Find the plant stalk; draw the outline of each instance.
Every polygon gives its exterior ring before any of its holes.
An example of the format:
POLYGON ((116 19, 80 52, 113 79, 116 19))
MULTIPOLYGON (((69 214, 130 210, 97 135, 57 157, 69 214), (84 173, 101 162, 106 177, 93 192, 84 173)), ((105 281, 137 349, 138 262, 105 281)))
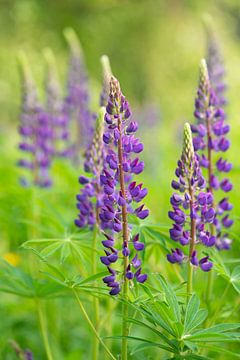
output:
POLYGON ((99 343, 100 343, 108 354, 109 356, 112 360, 116 360, 116 359, 112 353, 110 351, 101 338, 98 333, 92 322, 89 317, 82 303, 76 290, 73 288, 72 290, 75 296, 80 309, 85 319, 89 325, 92 331, 97 338, 99 343))
POLYGON ((49 341, 47 332, 47 328, 46 321, 42 306, 39 299, 36 299, 36 305, 38 314, 39 322, 43 340, 46 353, 47 357, 48 360, 52 360, 54 359, 52 353, 49 341))
MULTIPOLYGON (((127 256, 124 256, 123 271, 123 299, 125 300, 122 306, 122 336, 123 336, 122 340, 121 359, 123 360, 127 360, 128 356, 128 342, 127 337, 129 333, 129 328, 127 319, 128 317, 128 306, 126 302, 128 295, 128 283, 127 279, 125 275, 128 267, 129 260, 127 256)), ((120 184, 121 193, 122 197, 126 200, 125 187, 123 167, 122 168, 123 158, 122 140, 121 121, 118 116, 118 128, 120 135, 118 142, 118 161, 120 184)), ((123 244, 128 245, 128 240, 129 234, 128 234, 127 211, 126 204, 122 206, 122 213, 123 235, 123 244)))
MULTIPOLYGON (((212 195, 213 193, 213 189, 211 185, 211 179, 213 174, 212 159, 212 150, 210 145, 211 141, 211 127, 210 120, 211 122, 210 116, 207 120, 207 129, 208 149, 208 190, 212 195)), ((207 286, 206 297, 206 302, 208 306, 209 310, 210 308, 210 298, 212 293, 213 283, 213 275, 214 275, 212 271, 211 270, 208 274, 207 286)), ((215 236, 215 228, 213 224, 211 224, 210 227, 210 232, 211 236, 215 236)), ((213 207, 215 210, 215 205, 213 201, 213 207)))
MULTIPOLYGON (((98 231, 98 227, 99 226, 95 225, 93 233, 93 242, 92 261, 92 271, 93 275, 96 274, 97 268, 96 257, 97 237, 98 231)), ((95 327, 96 331, 99 332, 99 302, 98 298, 94 296, 93 299, 93 315, 95 327)), ((93 334, 93 346, 92 359, 94 360, 98 360, 99 352, 99 341, 97 337, 93 334)))
POLYGON ((194 219, 192 215, 194 204, 194 198, 193 189, 189 179, 189 187, 190 203, 190 207, 191 227, 191 237, 189 249, 188 271, 187 288, 187 301, 189 301, 189 299, 192 293, 193 287, 193 267, 190 261, 192 253, 193 253, 195 245, 196 231, 196 219, 194 219))

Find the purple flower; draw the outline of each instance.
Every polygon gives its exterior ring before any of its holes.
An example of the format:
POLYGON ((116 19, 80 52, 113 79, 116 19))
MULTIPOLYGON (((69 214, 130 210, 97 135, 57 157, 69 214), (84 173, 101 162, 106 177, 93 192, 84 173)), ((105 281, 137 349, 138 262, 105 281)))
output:
POLYGON ((170 254, 167 255, 168 261, 173 264, 177 263, 181 264, 185 260, 189 261, 193 266, 198 266, 199 262, 195 248, 200 242, 207 247, 213 246, 216 242, 216 238, 209 233, 208 229, 215 219, 215 211, 213 207, 213 197, 211 193, 206 191, 206 183, 203 177, 199 162, 199 157, 195 154, 193 146, 191 129, 189 124, 185 124, 184 133, 183 150, 181 160, 178 161, 175 173, 177 179, 172 182, 174 189, 178 189, 179 193, 174 193, 170 200, 173 210, 168 213, 170 219, 174 222, 173 226, 170 230, 170 238, 184 246, 189 246, 189 257, 185 256, 183 252, 180 248, 172 249, 170 254))
MULTIPOLYGON (((231 128, 226 122, 226 116, 222 107, 225 103, 224 92, 225 87, 222 83, 224 72, 219 56, 216 43, 212 36, 210 35, 208 63, 209 68, 207 70, 206 62, 202 60, 200 68, 200 72, 199 85, 195 102, 195 116, 197 121, 197 125, 192 125, 192 129, 196 135, 194 139, 194 146, 198 156, 199 162, 201 166, 207 169, 208 188, 213 197, 215 191, 220 189, 224 192, 230 192, 233 186, 227 178, 221 178, 223 173, 229 173, 233 166, 221 155, 217 160, 215 165, 213 162, 214 156, 214 152, 225 152, 229 149, 230 143, 226 136, 231 128)), ((214 203, 214 209, 216 218, 211 229, 211 235, 217 234, 216 244, 217 248, 221 248, 220 244, 221 240, 224 241, 225 230, 221 228, 225 225, 231 226, 234 222, 222 220, 226 218, 226 211, 231 211, 231 206, 229 207, 223 200, 223 206, 220 201, 218 206, 214 203)), ((204 211, 202 215, 212 222, 211 211, 204 211)))
POLYGON ((87 70, 81 45, 77 35, 71 28, 67 28, 64 32, 70 51, 70 56, 67 83, 67 94, 64 103, 64 112, 69 119, 71 123, 74 122, 75 135, 74 146, 72 149, 72 154, 77 160, 79 153, 79 149, 84 149, 88 145, 92 138, 94 126, 93 121, 95 117, 90 111, 90 102, 88 78, 87 70))
POLYGON ((182 263, 183 259, 184 259, 184 255, 182 251, 178 248, 174 249, 176 250, 172 249, 171 250, 171 254, 168 254, 167 257, 168 261, 172 263, 172 264, 177 263, 182 263))
MULTIPOLYGON (((96 120, 96 127, 94 135, 85 153, 84 170, 92 175, 92 177, 88 177, 81 175, 79 178, 79 183, 83 186, 77 196, 77 207, 79 211, 78 217, 75 221, 76 226, 81 228, 87 226, 93 227, 93 225, 97 223, 101 228, 106 228, 108 221, 114 218, 114 212, 110 206, 106 207, 105 212, 99 216, 99 211, 102 204, 103 193, 104 195, 103 187, 100 183, 100 176, 103 166, 105 155, 102 139, 103 127, 104 123, 103 120, 105 111, 102 107, 96 120)), ((103 186, 108 188, 108 192, 112 194, 113 188, 106 181, 106 185, 103 186)), ((103 243, 105 247, 112 247, 108 245, 114 240, 109 239, 103 243)))
POLYGON ((203 258, 199 261, 200 268, 204 271, 206 272, 210 271, 213 265, 209 260, 209 256, 207 256, 203 258))
MULTIPOLYGON (((145 244, 139 241, 139 234, 131 235, 131 230, 127 222, 127 213, 135 214, 140 219, 145 219, 149 214, 149 210, 145 208, 144 204, 140 204, 147 194, 147 189, 133 180, 134 176, 140 174, 144 168, 144 162, 134 155, 139 153, 143 150, 143 146, 138 138, 134 137, 138 127, 136 122, 130 120, 131 111, 127 100, 122 94, 118 80, 111 76, 109 91, 109 96, 106 104, 105 125, 105 130, 102 137, 105 145, 106 155, 104 158, 103 168, 100 178, 100 185, 103 189, 103 193, 99 215, 102 223, 102 228, 109 231, 113 242, 114 234, 122 232, 123 241, 121 251, 124 261, 124 268, 117 271, 119 278, 117 290, 110 290, 110 295, 117 295, 120 291, 122 285, 122 281, 135 281, 142 283, 146 281, 147 275, 141 273, 141 260, 138 256, 139 252, 144 251, 145 244)), ((109 267, 110 259, 110 255, 100 257, 103 264, 109 267)), ((111 252, 115 254, 115 250, 113 246, 109 248, 109 238, 107 243, 103 242, 103 245, 111 252)), ((104 101, 104 95, 100 100, 104 101)), ((108 238, 110 235, 105 234, 108 238)))
POLYGON ((28 65, 24 54, 22 54, 20 59, 22 72, 22 108, 20 120, 19 132, 22 138, 19 148, 23 153, 26 158, 18 160, 18 166, 24 168, 31 173, 31 177, 22 178, 21 182, 25 184, 32 184, 41 187, 49 187, 52 183, 49 173, 49 169, 51 165, 54 151, 53 146, 53 131, 50 119, 47 113, 39 103, 36 88, 28 65))

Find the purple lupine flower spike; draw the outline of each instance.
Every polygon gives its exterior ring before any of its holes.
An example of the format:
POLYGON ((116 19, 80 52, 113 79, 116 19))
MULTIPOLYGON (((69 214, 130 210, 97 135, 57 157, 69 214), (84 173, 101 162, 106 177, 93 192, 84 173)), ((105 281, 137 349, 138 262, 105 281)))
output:
POLYGON ((22 108, 20 120, 19 133, 22 139, 19 145, 19 149, 24 152, 25 158, 19 160, 17 165, 31 171, 31 177, 23 178, 21 182, 24 186, 32 184, 41 187, 49 187, 52 182, 48 172, 51 164, 53 152, 52 141, 52 130, 50 124, 49 118, 46 113, 40 105, 38 100, 37 91, 24 53, 20 53, 19 59, 21 67, 22 83, 22 108))
POLYGON ((83 176, 83 175, 79 177, 79 182, 83 187, 80 192, 77 196, 77 207, 79 211, 78 217, 75 221, 75 225, 81 228, 87 225, 91 227, 91 229, 96 222, 100 227, 104 228, 107 226, 105 221, 103 221, 101 215, 99 218, 99 212, 102 205, 103 189, 100 183, 100 175, 104 165, 105 151, 102 140, 104 123, 105 108, 102 107, 99 112, 96 122, 96 127, 94 135, 92 140, 85 153, 84 171, 92 177, 83 176))
POLYGON ((46 101, 45 109, 46 113, 49 118, 50 125, 52 130, 52 140, 53 150, 54 156, 61 157, 70 156, 72 151, 72 146, 70 145, 69 120, 68 114, 65 111, 64 103, 61 91, 61 88, 58 76, 56 60, 52 51, 48 48, 44 50, 44 55, 47 63, 46 78, 45 87, 46 97, 45 101, 46 101))
POLYGON ((225 69, 222 56, 217 38, 212 25, 208 22, 206 27, 207 37, 207 52, 206 59, 208 70, 211 85, 216 95, 216 100, 218 105, 222 107, 226 104, 225 92, 227 87, 225 81, 225 69))
POLYGON ((142 172, 144 168, 144 164, 139 158, 139 154, 143 149, 143 145, 135 135, 138 127, 136 122, 130 122, 131 111, 128 103, 121 91, 119 81, 115 78, 111 76, 110 87, 110 91, 106 107, 105 121, 106 125, 106 129, 103 135, 103 140, 107 151, 104 163, 104 168, 100 177, 101 186, 103 186, 104 195, 102 201, 103 204, 100 211, 100 218, 102 222, 102 227, 109 228, 109 234, 105 231, 105 236, 107 240, 103 241, 105 255, 101 257, 101 262, 108 267, 110 275, 102 280, 111 288, 110 295, 117 295, 121 290, 123 284, 125 289, 128 285, 128 281, 135 281, 143 284, 147 279, 147 275, 142 273, 142 263, 139 257, 139 253, 144 250, 145 245, 139 238, 139 234, 130 234, 130 229, 128 225, 128 214, 134 214, 140 219, 144 219, 149 215, 149 211, 141 203, 147 194, 147 189, 132 179, 133 176, 142 172), (115 243, 115 236, 121 233, 123 239, 121 249, 117 250, 115 243), (116 268, 118 264, 118 257, 123 256, 123 271, 116 268), (133 207, 134 202, 138 204, 137 207, 133 207))
POLYGON ((167 255, 168 261, 173 264, 177 263, 181 264, 186 260, 196 267, 200 264, 201 269, 205 271, 209 271, 211 267, 211 261, 199 260, 196 249, 197 245, 202 244, 208 247, 215 244, 216 238, 210 235, 209 230, 210 225, 215 221, 215 212, 213 206, 213 198, 211 193, 206 191, 206 182, 202 174, 198 159, 194 151, 190 125, 187 122, 184 127, 184 133, 183 150, 181 158, 177 164, 177 168, 175 172, 177 180, 173 180, 172 185, 173 189, 178 191, 178 193, 174 192, 170 200, 173 209, 169 213, 169 217, 173 222, 173 227, 169 230, 171 239, 183 246, 189 246, 188 256, 186 256, 180 247, 171 250, 171 253, 167 255))
POLYGON ((108 99, 110 88, 110 82, 112 74, 112 72, 109 59, 107 55, 103 55, 100 60, 101 60, 102 68, 103 79, 102 80, 102 90, 100 96, 100 106, 107 106, 108 99))
POLYGON ((69 28, 64 30, 64 35, 68 43, 70 50, 70 57, 67 84, 67 95, 65 101, 65 111, 69 116, 72 122, 73 120, 76 135, 75 148, 75 157, 78 158, 79 149, 84 149, 88 145, 92 138, 94 125, 93 124, 94 117, 90 110, 89 84, 86 66, 80 42, 76 34, 73 29, 69 28))
MULTIPOLYGON (((233 165, 224 158, 225 154, 229 147, 230 143, 226 136, 230 129, 230 127, 226 120, 225 112, 220 106, 221 101, 218 98, 217 92, 214 92, 214 88, 209 78, 207 66, 205 60, 202 60, 200 67, 200 74, 199 85, 195 102, 195 117, 197 121, 197 125, 192 125, 192 130, 196 135, 193 140, 196 152, 197 150, 199 162, 202 167, 207 169, 207 187, 213 196, 214 192, 220 189, 227 194, 231 191, 233 186, 226 176, 230 171, 233 165), (220 153, 217 157, 214 153, 220 153)), ((210 231, 211 235, 217 237, 216 246, 219 249, 228 249, 230 244, 226 231, 233 223, 228 214, 232 207, 228 202, 228 198, 224 198, 219 203, 215 203, 214 206, 216 213, 216 217, 211 227, 210 231), (224 206, 225 202, 228 205, 224 206), (228 220, 226 222, 226 215, 228 220)))

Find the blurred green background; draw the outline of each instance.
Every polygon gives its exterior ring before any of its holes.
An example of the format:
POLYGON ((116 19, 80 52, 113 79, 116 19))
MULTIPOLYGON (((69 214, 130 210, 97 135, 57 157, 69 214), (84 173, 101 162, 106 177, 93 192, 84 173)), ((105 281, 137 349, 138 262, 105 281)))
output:
MULTIPOLYGON (((18 140, 17 130, 20 102, 20 84, 16 56, 22 48, 26 53, 41 94, 43 89, 45 64, 41 50, 50 46, 56 55, 63 88, 65 87, 68 58, 68 48, 63 36, 63 28, 72 26, 79 36, 84 50, 91 83, 91 94, 93 101, 93 110, 97 110, 97 104, 101 83, 101 69, 99 58, 103 53, 109 56, 114 74, 119 79, 123 91, 136 113, 147 104, 159 107, 160 115, 156 125, 148 125, 147 120, 140 133, 144 140, 146 170, 141 176, 149 190, 147 204, 150 209, 153 222, 166 223, 171 190, 170 185, 175 169, 175 164, 181 152, 182 134, 182 127, 185 121, 193 122, 194 101, 198 78, 198 70, 200 59, 204 57, 206 52, 206 38, 202 18, 207 13, 212 16, 225 62, 228 87, 227 95, 228 101, 227 111, 232 130, 230 134, 232 145, 227 157, 235 164, 231 177, 234 184, 234 190, 230 196, 234 206, 235 223, 233 231, 238 235, 240 206, 239 197, 240 187, 239 183, 240 165, 239 149, 240 129, 240 2, 236 0, 131 0, 5 0, 0 1, 0 143, 1 231, 1 240, 0 251, 1 255, 10 250, 16 250, 17 246, 27 239, 27 229, 20 221, 25 215, 29 202, 28 193, 18 185, 19 170, 15 165, 19 156, 17 148, 18 140)), ((47 190, 42 193, 44 206, 55 204, 59 213, 71 223, 76 214, 75 205, 75 195, 79 188, 77 177, 83 170, 70 168, 65 164, 56 164, 53 170, 56 187, 51 191, 47 190)), ((12 329, 23 329, 25 325, 18 310, 18 304, 14 300, 7 305, 16 316, 14 320, 8 319, 5 314, 5 307, 0 304, 0 315, 5 321, 2 331, 9 331, 5 338, 13 336, 12 329)), ((239 241, 235 240, 232 251, 236 259, 240 254, 239 241)), ((25 305, 25 311, 32 311, 31 305, 25 305)), ((34 324, 28 324, 27 332, 34 324)), ((20 335, 25 339, 28 334, 20 335)), ((73 337, 73 342, 80 340, 73 337)))

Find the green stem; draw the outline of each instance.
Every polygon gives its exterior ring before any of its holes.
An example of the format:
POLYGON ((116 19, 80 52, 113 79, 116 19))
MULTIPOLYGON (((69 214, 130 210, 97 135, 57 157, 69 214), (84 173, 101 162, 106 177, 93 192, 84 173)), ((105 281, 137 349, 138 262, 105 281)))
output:
POLYGON ((46 321, 42 307, 42 306, 39 299, 36 299, 36 304, 38 315, 40 327, 44 344, 45 350, 47 355, 47 359, 49 360, 53 360, 53 358, 51 350, 47 332, 47 328, 46 321))
POLYGON ((192 282, 193 284, 193 267, 190 261, 192 254, 194 250, 195 245, 196 229, 196 219, 194 219, 191 215, 194 204, 194 195, 190 180, 189 181, 189 187, 190 203, 190 207, 191 227, 191 237, 189 249, 188 269, 187 291, 187 303, 192 293, 193 287, 192 282))
POLYGON ((192 290, 193 274, 193 268, 190 262, 190 261, 189 259, 188 266, 188 271, 187 288, 187 301, 188 301, 192 293, 193 288, 192 290))
MULTIPOLYGON (((128 356, 128 342, 127 337, 129 333, 129 327, 127 319, 128 317, 128 305, 126 302, 128 298, 128 281, 125 275, 126 274, 129 261, 129 258, 126 256, 124 256, 123 271, 123 299, 124 301, 122 307, 122 348, 121 355, 122 353, 121 360, 127 360, 128 356)), ((122 165, 123 161, 122 135, 121 123, 120 116, 118 118, 118 128, 120 135, 118 142, 118 162, 120 186, 122 196, 126 201, 125 187, 124 174, 122 165)), ((122 214, 123 236, 123 246, 128 247, 129 234, 128 233, 127 210, 126 205, 122 205, 122 214)))
MULTIPOLYGON (((98 229, 97 225, 95 225, 93 235, 93 242, 92 261, 92 271, 93 275, 96 274, 97 268, 96 257, 97 239, 98 229)), ((93 313, 95 328, 98 333, 99 331, 99 302, 98 298, 94 296, 93 299, 93 313)), ((98 359, 99 349, 99 341, 97 337, 93 334, 93 349, 92 358, 93 360, 97 360, 98 359)))
POLYGON ((85 319, 89 325, 94 334, 97 338, 99 342, 103 347, 108 354, 109 356, 112 360, 116 360, 116 359, 102 340, 93 324, 88 315, 82 303, 76 290, 73 288, 72 290, 75 296, 80 309, 85 319))

